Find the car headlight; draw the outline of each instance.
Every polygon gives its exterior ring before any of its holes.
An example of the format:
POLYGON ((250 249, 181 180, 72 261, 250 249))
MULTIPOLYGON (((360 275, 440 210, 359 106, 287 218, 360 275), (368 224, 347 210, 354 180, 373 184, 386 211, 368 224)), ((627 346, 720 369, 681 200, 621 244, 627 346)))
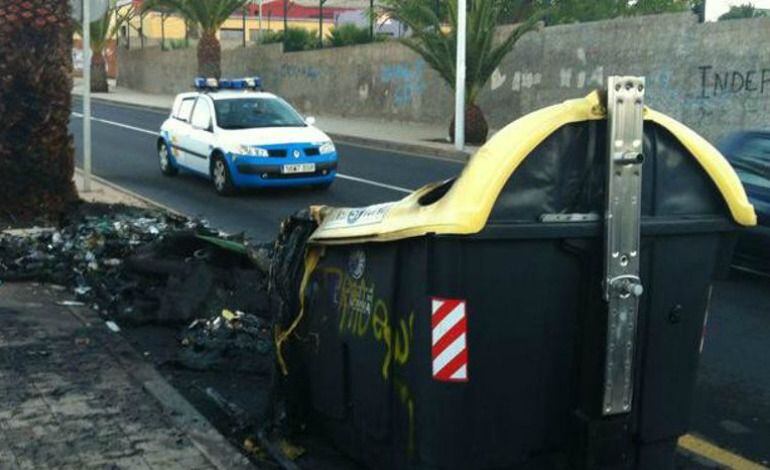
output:
POLYGON ((269 155, 267 150, 263 148, 253 146, 245 145, 240 145, 237 150, 237 153, 240 155, 252 156, 261 157, 268 157, 269 155))
POLYGON ((336 150, 334 144, 330 141, 324 143, 320 145, 319 150, 320 153, 323 154, 334 153, 336 150))

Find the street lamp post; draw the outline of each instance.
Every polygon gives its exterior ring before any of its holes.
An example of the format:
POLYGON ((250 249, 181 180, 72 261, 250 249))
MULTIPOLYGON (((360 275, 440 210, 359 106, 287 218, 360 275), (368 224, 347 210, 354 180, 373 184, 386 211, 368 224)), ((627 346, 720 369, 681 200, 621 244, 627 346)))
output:
POLYGON ((91 39, 90 30, 91 14, 90 9, 91 5, 89 0, 85 0, 82 7, 83 53, 83 140, 84 174, 83 188, 84 192, 91 192, 91 186, 92 160, 91 149, 91 65, 91 39))
POLYGON ((319 49, 324 47, 323 46, 323 6, 326 0, 319 0, 319 46, 318 44, 319 49))
POLYGON ((247 40, 246 35, 247 31, 247 8, 244 4, 244 6, 242 10, 242 47, 246 48, 247 44, 247 40))
POLYGON ((259 35, 258 39, 261 44, 264 36, 262 26, 263 14, 263 10, 262 8, 263 4, 263 0, 258 0, 258 25, 259 35))
POLYGON ((458 0, 457 36, 456 61, 455 105, 455 148, 461 151, 464 149, 465 141, 465 92, 466 70, 466 22, 467 15, 466 0, 458 0))
POLYGON ((283 3, 283 51, 286 52, 287 37, 288 23, 287 17, 288 13, 288 0, 284 0, 283 3))

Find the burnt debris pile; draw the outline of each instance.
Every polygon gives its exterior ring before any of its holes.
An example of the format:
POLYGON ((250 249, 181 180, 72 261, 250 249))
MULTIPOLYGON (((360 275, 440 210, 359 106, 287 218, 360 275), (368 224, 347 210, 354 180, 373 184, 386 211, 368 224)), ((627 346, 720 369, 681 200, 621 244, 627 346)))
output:
POLYGON ((211 317, 226 309, 267 317, 266 273, 263 269, 269 262, 269 246, 248 246, 242 236, 227 236, 210 229, 204 221, 189 219, 160 211, 121 206, 82 203, 59 227, 10 230, 0 233, 0 280, 45 282, 60 286, 69 293, 69 301, 90 306, 107 318, 119 320, 123 324, 189 324, 192 320, 211 317))

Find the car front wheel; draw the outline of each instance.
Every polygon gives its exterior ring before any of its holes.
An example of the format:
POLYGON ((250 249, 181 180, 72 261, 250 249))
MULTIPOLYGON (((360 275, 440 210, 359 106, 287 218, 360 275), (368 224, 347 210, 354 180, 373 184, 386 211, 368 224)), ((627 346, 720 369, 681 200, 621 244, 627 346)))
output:
POLYGON ((234 187, 228 167, 223 157, 219 156, 215 156, 212 166, 212 180, 214 188, 219 195, 228 196, 234 193, 234 187))
POLYGON ((171 161, 172 157, 167 143, 163 142, 159 142, 158 147, 158 151, 159 163, 161 171, 164 175, 169 176, 173 176, 178 173, 178 169, 173 165, 171 161))

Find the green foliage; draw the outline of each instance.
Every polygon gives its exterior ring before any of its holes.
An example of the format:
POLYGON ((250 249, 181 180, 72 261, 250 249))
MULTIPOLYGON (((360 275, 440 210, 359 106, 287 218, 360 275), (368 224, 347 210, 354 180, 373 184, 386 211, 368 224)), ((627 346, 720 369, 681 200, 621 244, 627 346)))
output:
POLYGON ((290 27, 286 31, 284 35, 284 31, 266 31, 263 39, 263 43, 277 43, 284 42, 285 36, 285 43, 284 52, 292 52, 316 49, 318 46, 318 34, 303 28, 294 28, 290 27))
MULTIPOLYGON (((127 18, 122 18, 117 15, 117 11, 114 0, 111 1, 105 14, 98 20, 91 22, 90 27, 90 36, 91 48, 95 54, 101 54, 109 41, 115 37, 119 28, 127 18)), ((74 25, 77 33, 82 37, 83 35, 83 29, 82 24, 78 22, 74 25)))
POLYGON ((150 10, 171 11, 179 13, 186 19, 191 22, 199 25, 204 32, 216 32, 224 22, 235 12, 244 7, 248 0, 147 0, 144 5, 144 11, 150 10))
POLYGON ((762 10, 758 10, 751 4, 743 4, 739 6, 732 6, 728 12, 719 17, 719 21, 725 20, 740 19, 744 19, 758 17, 762 17, 766 16, 766 12, 762 10))
MULTIPOLYGON (((625 0, 553 0, 549 2, 553 7, 552 13, 548 19, 548 24, 556 24, 582 22, 602 20, 623 16, 655 14, 686 11, 692 8, 695 2, 691 0, 639 0, 632 4, 625 0)), ((532 0, 536 3, 544 3, 548 0, 532 0)))
POLYGON ((371 42, 370 32, 369 28, 363 28, 359 27, 354 24, 346 24, 339 27, 332 28, 328 38, 329 44, 333 47, 338 47, 345 46, 368 43, 371 42))
POLYGON ((165 41, 164 48, 167 50, 172 50, 183 49, 189 47, 189 42, 184 39, 168 39, 165 41))
MULTIPOLYGON (((457 37, 457 0, 445 0, 441 6, 441 11, 437 16, 434 0, 383 0, 381 10, 386 14, 404 23, 412 31, 412 36, 400 39, 402 43, 417 53, 454 89, 455 85, 455 61, 457 37)), ((543 13, 532 14, 503 37, 496 41, 495 28, 503 16, 504 10, 512 0, 485 0, 470 2, 467 20, 466 57, 466 98, 469 106, 474 105, 479 93, 501 61, 512 49, 516 42, 527 32, 534 28, 543 13)))
POLYGON ((279 43, 283 42, 283 35, 282 31, 264 30, 261 35, 260 43, 265 44, 279 43))

